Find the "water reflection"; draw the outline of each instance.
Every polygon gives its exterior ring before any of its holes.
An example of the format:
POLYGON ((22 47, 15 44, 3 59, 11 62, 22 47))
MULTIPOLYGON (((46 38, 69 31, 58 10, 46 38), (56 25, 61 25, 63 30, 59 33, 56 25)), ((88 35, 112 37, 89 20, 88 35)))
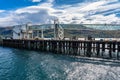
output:
POLYGON ((58 54, 60 55, 50 53, 46 53, 33 51, 19 50, 11 48, 4 48, 0 47, 0 80, 89 80, 87 79, 94 80, 107 80, 105 79, 112 80, 119 80, 120 76, 120 61, 116 60, 112 60, 96 58, 78 57, 62 55, 58 54))

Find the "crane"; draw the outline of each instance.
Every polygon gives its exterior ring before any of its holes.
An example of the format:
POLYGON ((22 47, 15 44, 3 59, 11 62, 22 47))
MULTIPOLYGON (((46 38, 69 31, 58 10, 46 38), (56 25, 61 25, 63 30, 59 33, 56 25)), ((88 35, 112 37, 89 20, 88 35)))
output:
POLYGON ((60 40, 64 39, 64 30, 60 24, 59 25, 59 20, 57 19, 55 20, 54 21, 54 39, 60 39, 60 40))

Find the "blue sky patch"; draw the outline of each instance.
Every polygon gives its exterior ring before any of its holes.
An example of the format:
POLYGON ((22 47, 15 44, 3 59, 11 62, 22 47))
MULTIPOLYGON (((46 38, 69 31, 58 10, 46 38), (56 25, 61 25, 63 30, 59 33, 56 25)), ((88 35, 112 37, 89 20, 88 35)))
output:
POLYGON ((15 9, 28 6, 37 5, 39 3, 34 3, 29 0, 0 0, 0 9, 6 10, 15 9))

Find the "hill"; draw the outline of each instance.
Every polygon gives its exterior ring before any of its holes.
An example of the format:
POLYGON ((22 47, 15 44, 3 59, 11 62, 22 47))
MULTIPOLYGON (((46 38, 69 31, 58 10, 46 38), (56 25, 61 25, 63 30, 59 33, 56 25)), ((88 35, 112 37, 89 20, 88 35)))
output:
MULTIPOLYGON (((120 38, 120 30, 108 30, 96 29, 93 27, 94 28, 88 27, 84 26, 86 25, 74 24, 61 24, 61 25, 64 29, 65 38, 66 37, 70 37, 74 36, 81 37, 87 37, 89 35, 93 36, 91 37, 102 38, 120 38)), ((53 37, 54 30, 55 29, 51 28, 52 24, 45 24, 44 27, 45 27, 44 32, 44 36, 47 37, 53 37)), ((8 36, 12 36, 12 28, 14 27, 0 27, 0 35, 5 36, 3 37, 8 36)), ((40 29, 43 28, 39 25, 35 25, 30 29, 40 29)))

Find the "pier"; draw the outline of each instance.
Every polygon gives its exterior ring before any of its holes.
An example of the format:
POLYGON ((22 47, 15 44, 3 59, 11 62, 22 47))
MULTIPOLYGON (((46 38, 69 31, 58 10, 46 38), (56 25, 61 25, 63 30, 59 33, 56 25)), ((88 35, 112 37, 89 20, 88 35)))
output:
POLYGON ((57 54, 59 54, 77 56, 94 57, 106 58, 113 59, 111 58, 118 59, 119 59, 120 51, 120 41, 102 41, 86 40, 28 40, 12 39, 3 39, 3 42, 2 43, 3 47, 9 47, 21 49, 33 50, 47 52, 51 52, 57 54))
MULTIPOLYGON (((11 39, 3 39, 1 45, 2 43, 3 47, 11 47, 21 49, 33 50, 38 51, 49 52, 57 54, 76 56, 93 57, 105 58, 112 59, 119 59, 120 53, 120 40, 114 40, 108 39, 110 40, 105 40, 101 38, 100 40, 95 40, 95 38, 92 38, 92 35, 88 35, 88 37, 83 40, 79 40, 76 36, 70 36, 70 38, 66 39, 69 36, 65 37, 65 33, 64 29, 60 23, 59 25, 59 21, 57 18, 55 21, 54 19, 53 29, 53 33, 54 37, 50 37, 49 41, 48 39, 46 40, 44 36, 44 30, 46 29, 42 29, 46 26, 42 25, 41 24, 41 28, 38 27, 34 29, 34 26, 30 23, 23 25, 18 26, 14 26, 13 31, 13 35, 11 39)), ((83 25, 82 27, 84 27, 83 25)))

